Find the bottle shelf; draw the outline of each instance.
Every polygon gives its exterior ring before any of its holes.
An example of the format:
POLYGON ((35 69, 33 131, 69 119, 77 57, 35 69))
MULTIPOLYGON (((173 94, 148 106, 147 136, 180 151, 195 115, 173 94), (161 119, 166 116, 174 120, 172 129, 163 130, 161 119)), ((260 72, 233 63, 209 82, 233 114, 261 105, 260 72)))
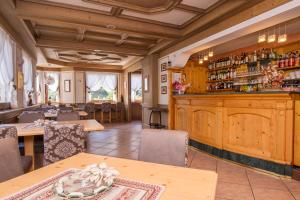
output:
POLYGON ((220 67, 213 69, 208 69, 208 72, 212 72, 219 71, 227 69, 231 69, 235 67, 231 65, 228 66, 220 67))
POLYGON ((263 74, 261 73, 252 73, 254 74, 249 73, 251 74, 247 74, 241 75, 243 74, 239 75, 236 75, 235 79, 236 78, 243 78, 248 77, 259 76, 263 76, 263 74))
POLYGON ((222 92, 231 91, 235 91, 231 88, 225 88, 227 89, 223 89, 211 90, 207 90, 207 92, 222 92))
POLYGON ((213 83, 226 82, 231 82, 234 80, 232 79, 224 79, 222 80, 215 80, 207 81, 207 83, 213 83))
POLYGON ((289 67, 279 68, 279 67, 276 69, 281 70, 287 70, 300 69, 300 66, 291 66, 293 67, 289 67))
POLYGON ((252 85, 263 84, 261 83, 235 83, 237 84, 233 84, 233 86, 239 86, 248 85, 252 85))

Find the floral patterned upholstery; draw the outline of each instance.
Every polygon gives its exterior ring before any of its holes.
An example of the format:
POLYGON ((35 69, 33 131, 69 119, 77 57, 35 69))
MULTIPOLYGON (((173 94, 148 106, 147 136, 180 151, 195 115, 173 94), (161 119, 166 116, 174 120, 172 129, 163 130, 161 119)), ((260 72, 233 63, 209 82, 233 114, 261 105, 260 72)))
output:
POLYGON ((72 156, 84 151, 85 149, 85 134, 82 125, 76 124, 66 124, 64 125, 49 125, 45 127, 44 144, 44 166, 72 156))
POLYGON ((6 138, 8 137, 12 138, 17 139, 17 131, 16 127, 12 126, 0 126, 0 139, 6 138))

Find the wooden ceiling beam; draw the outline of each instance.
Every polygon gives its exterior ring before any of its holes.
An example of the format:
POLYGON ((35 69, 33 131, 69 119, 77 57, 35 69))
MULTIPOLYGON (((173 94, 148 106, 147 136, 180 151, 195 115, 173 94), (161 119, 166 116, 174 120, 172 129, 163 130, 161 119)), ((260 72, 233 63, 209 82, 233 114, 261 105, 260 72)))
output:
POLYGON ((71 23, 77 26, 88 27, 97 29, 98 28, 106 28, 107 25, 112 25, 116 27, 115 29, 109 29, 110 32, 116 30, 120 31, 133 33, 138 34, 144 34, 154 36, 158 38, 177 38, 181 36, 181 31, 175 28, 167 27, 155 24, 140 22, 135 20, 119 18, 97 13, 93 13, 80 10, 76 10, 57 6, 18 0, 16 8, 16 12, 18 16, 24 19, 34 19, 38 21, 40 19, 47 19, 54 20, 60 22, 66 22, 71 23))
POLYGON ((181 10, 187 11, 198 14, 201 14, 205 13, 205 9, 202 9, 197 7, 191 6, 184 4, 180 4, 175 7, 181 10))
POLYGON ((147 50, 143 49, 138 49, 132 48, 127 46, 127 47, 116 46, 111 44, 85 41, 77 42, 79 41, 73 41, 59 40, 55 38, 38 38, 36 42, 37 42, 37 47, 48 48, 59 48, 64 49, 77 50, 90 51, 99 50, 111 53, 119 53, 128 55, 139 56, 143 56, 147 54, 147 50))

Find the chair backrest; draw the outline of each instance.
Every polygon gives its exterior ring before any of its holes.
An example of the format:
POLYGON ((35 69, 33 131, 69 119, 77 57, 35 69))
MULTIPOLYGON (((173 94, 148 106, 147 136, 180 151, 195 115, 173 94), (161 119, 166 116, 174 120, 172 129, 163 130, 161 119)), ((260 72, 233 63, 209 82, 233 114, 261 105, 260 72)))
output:
POLYGON ((187 162, 188 144, 188 136, 187 132, 183 131, 167 130, 147 129, 143 129, 140 147, 139 156, 139 160, 156 163, 172 165, 179 166, 186 166, 187 162))
POLYGON ((102 103, 101 106, 101 112, 111 112, 111 106, 112 108, 111 103, 105 102, 107 103, 102 103))
POLYGON ((120 102, 117 102, 116 107, 116 111, 118 112, 122 111, 124 107, 124 103, 120 102))
POLYGON ((58 111, 57 120, 58 121, 69 121, 76 120, 80 120, 80 117, 78 112, 72 111, 60 111, 59 113, 58 111))
POLYGON ((1 159, 0 166, 0 182, 5 181, 18 176, 24 174, 20 155, 19 150, 17 138, 17 130, 15 127, 11 126, 0 126, 0 161, 1 159))
POLYGON ((17 131, 16 127, 12 126, 1 126, 0 124, 0 139, 6 138, 10 137, 8 138, 13 138, 17 140, 18 136, 17 135, 17 131))
POLYGON ((58 108, 62 111, 73 111, 73 107, 68 107, 70 106, 66 107, 60 107, 58 108))
POLYGON ((93 103, 87 103, 85 107, 85 111, 89 113, 91 113, 95 112, 95 104, 93 103))
POLYGON ((43 112, 35 111, 24 111, 19 117, 19 123, 31 123, 39 119, 45 119, 44 113, 43 112))
POLYGON ((63 125, 49 125, 45 126, 44 145, 44 166, 72 156, 84 151, 85 149, 85 135, 84 130, 82 125, 76 124, 67 124, 63 125))

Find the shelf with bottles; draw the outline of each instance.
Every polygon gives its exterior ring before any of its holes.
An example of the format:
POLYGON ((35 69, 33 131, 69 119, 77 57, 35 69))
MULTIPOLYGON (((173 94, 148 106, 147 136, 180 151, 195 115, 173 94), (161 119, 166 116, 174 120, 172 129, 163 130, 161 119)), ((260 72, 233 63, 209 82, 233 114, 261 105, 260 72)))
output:
POLYGON ((279 68, 279 67, 276 69, 281 70, 293 70, 300 69, 300 65, 296 66, 292 66, 279 68))
POLYGON ((255 84, 238 85, 235 85, 234 87, 234 91, 237 92, 253 92, 262 91, 263 89, 263 84, 259 83, 257 83, 255 84))
POLYGON ((207 83, 212 83, 225 82, 231 82, 234 80, 230 78, 231 79, 227 79, 213 80, 207 81, 207 83))
POLYGON ((230 66, 226 66, 212 69, 208 69, 207 73, 208 71, 208 73, 218 71, 227 70, 225 69, 229 70, 227 69, 233 69, 236 67, 232 65, 228 65, 230 66))
POLYGON ((209 92, 227 92, 234 91, 234 89, 232 88, 227 88, 225 89, 220 89, 208 90, 205 91, 209 92))

